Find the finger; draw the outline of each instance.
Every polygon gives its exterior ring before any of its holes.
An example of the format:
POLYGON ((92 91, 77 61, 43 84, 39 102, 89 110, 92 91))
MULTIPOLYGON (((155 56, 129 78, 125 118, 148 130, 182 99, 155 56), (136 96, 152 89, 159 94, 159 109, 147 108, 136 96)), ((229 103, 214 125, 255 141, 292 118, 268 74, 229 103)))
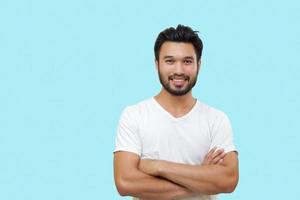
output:
POLYGON ((221 155, 224 151, 224 149, 219 149, 215 151, 212 156, 213 159, 221 155))
POLYGON ((210 163, 212 159, 212 154, 215 152, 216 148, 217 147, 214 147, 210 150, 209 151, 205 156, 203 160, 203 163, 201 164, 205 165, 210 164, 210 163))
POLYGON ((225 159, 220 159, 217 164, 222 164, 224 160, 225 159))
POLYGON ((225 160, 224 159, 226 155, 226 154, 224 151, 223 153, 214 158, 212 162, 214 164, 218 164, 218 163, 221 159, 225 160))
POLYGON ((215 153, 213 158, 211 162, 212 164, 216 164, 220 161, 219 160, 224 158, 225 157, 225 153, 224 150, 220 150, 215 153))
POLYGON ((214 151, 218 148, 216 146, 214 147, 208 152, 211 153, 216 152, 214 151))
POLYGON ((206 156, 207 163, 210 164, 210 163, 213 159, 213 155, 217 148, 218 147, 215 147, 211 149, 206 156))
POLYGON ((216 151, 217 147, 213 147, 207 154, 206 157, 212 157, 213 153, 216 151))
POLYGON ((219 164, 220 164, 224 163, 225 155, 226 157, 227 153, 223 152, 224 153, 220 156, 221 158, 218 163, 219 164))
POLYGON ((227 153, 224 151, 221 155, 220 157, 223 158, 225 157, 227 153))

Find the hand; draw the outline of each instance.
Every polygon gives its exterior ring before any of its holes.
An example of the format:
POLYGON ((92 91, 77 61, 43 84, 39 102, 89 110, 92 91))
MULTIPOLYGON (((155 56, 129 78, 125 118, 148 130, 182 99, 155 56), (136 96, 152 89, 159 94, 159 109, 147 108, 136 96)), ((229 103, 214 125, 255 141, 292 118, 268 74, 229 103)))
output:
POLYGON ((139 163, 139 167, 138 165, 139 170, 140 170, 149 175, 156 176, 158 176, 158 174, 161 164, 162 166, 163 161, 159 160, 143 159, 141 159, 139 163))
POLYGON ((202 165, 211 165, 222 164, 225 156, 226 156, 226 152, 225 154, 224 149, 218 149, 217 151, 217 147, 212 148, 209 152, 208 152, 203 161, 202 165))

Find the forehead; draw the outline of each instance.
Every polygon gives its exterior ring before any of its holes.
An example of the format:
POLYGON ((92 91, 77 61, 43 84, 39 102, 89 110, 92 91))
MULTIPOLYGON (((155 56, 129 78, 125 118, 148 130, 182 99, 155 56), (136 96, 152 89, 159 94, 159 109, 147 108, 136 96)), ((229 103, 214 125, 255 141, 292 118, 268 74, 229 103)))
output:
POLYGON ((166 41, 168 42, 164 42, 160 50, 160 58, 164 58, 166 56, 172 56, 176 58, 192 57, 196 58, 196 53, 192 43, 178 42, 174 42, 166 41))

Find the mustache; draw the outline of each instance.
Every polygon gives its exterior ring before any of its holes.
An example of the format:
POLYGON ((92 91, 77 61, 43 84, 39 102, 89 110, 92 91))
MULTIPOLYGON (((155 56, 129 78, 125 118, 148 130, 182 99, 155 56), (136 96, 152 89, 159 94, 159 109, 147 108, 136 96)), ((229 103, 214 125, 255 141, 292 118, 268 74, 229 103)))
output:
POLYGON ((169 80, 178 79, 189 80, 190 78, 190 77, 183 74, 174 74, 170 76, 169 75, 169 80))

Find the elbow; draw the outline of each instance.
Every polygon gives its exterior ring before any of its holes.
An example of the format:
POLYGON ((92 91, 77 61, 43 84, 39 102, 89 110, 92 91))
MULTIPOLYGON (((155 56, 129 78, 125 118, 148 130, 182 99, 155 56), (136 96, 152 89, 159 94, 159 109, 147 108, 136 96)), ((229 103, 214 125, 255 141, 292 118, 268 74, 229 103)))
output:
POLYGON ((238 177, 236 176, 228 178, 227 179, 223 184, 222 187, 222 191, 225 193, 230 193, 234 192, 235 189, 238 183, 238 177))
POLYGON ((116 186, 118 193, 122 196, 126 196, 130 195, 130 194, 127 181, 122 178, 117 178, 115 181, 116 186))
POLYGON ((230 193, 234 192, 235 189, 237 184, 235 183, 231 183, 227 184, 223 189, 223 192, 226 193, 230 193))

